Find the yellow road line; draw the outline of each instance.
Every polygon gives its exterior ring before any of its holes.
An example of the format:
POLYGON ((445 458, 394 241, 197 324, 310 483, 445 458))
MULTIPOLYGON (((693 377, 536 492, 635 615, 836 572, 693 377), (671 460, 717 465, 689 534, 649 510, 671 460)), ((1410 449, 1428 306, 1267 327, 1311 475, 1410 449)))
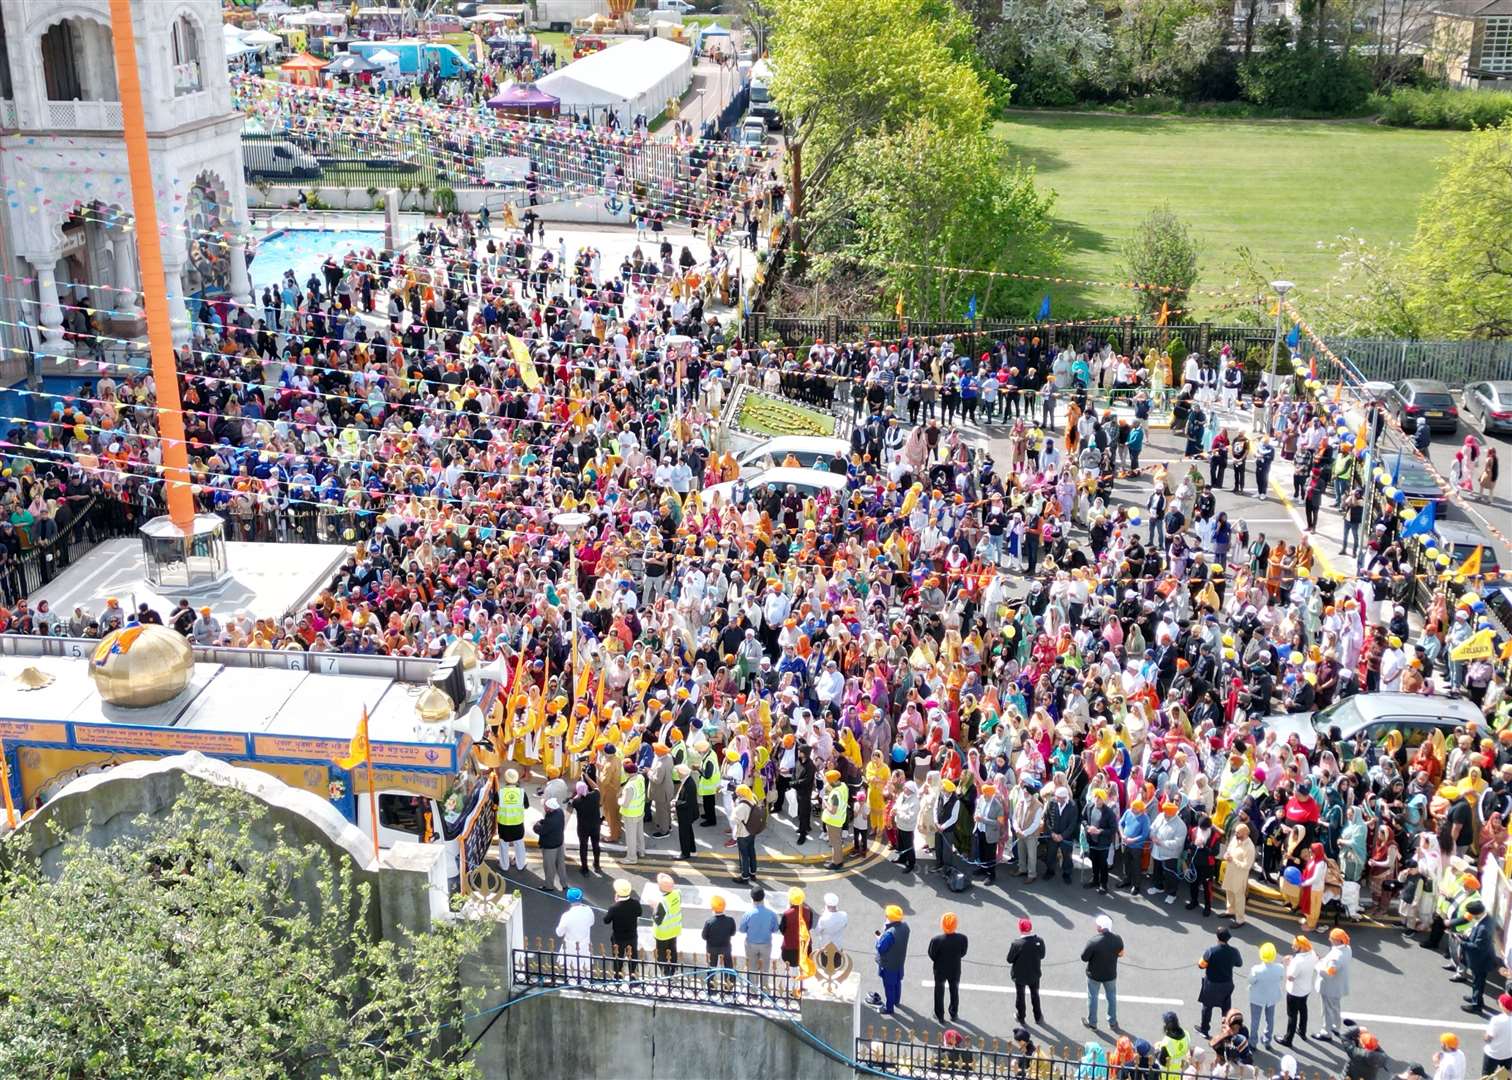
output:
POLYGON ((1309 531, 1306 527, 1305 517, 1299 512, 1291 499, 1277 481, 1273 477, 1270 482, 1271 489, 1302 534, 1309 539, 1309 544, 1314 553, 1315 561, 1326 575, 1337 580, 1345 576, 1335 569, 1328 553, 1320 542, 1316 533, 1309 531))

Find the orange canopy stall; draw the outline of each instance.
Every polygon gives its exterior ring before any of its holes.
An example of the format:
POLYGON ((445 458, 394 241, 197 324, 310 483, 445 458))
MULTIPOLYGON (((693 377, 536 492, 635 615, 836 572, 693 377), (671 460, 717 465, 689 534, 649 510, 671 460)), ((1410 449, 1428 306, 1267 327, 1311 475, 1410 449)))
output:
POLYGON ((307 52, 301 52, 280 65, 279 69, 285 81, 293 84, 313 87, 320 85, 319 73, 327 66, 327 62, 307 52))

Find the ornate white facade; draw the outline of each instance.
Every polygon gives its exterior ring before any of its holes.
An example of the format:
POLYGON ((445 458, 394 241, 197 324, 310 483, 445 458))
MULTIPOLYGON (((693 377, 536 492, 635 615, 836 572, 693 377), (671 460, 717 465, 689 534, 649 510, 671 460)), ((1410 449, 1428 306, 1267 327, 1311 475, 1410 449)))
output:
MULTIPOLYGON (((44 357, 73 356, 65 330, 90 330, 81 320, 94 317, 110 335, 133 336, 140 330, 140 297, 130 189, 107 0, 0 0, 0 276, 0 315, 10 371, 27 346, 44 357)), ((187 300, 204 291, 250 300, 244 244, 246 201, 240 146, 241 115, 231 108, 219 0, 131 0, 173 331, 178 342, 191 335, 187 300)))

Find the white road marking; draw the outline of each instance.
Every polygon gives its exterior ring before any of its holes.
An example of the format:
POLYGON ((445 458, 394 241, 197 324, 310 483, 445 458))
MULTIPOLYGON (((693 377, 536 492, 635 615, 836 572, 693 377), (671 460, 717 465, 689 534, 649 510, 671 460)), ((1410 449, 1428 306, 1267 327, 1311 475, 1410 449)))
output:
MULTIPOLYGON (((1117 994, 1118 1003, 1182 1006, 1185 1002, 1181 999, 1127 995, 1117 994)), ((968 983, 963 982, 959 985, 961 990, 966 990, 1008 994, 1015 993, 1014 986, 968 983)), ((1067 991, 1041 988, 1040 996, 1082 1000, 1086 999, 1085 991, 1067 991)), ((933 988, 935 982, 930 979, 921 980, 921 985, 926 988, 933 988)))
POLYGON ((1485 1031, 1486 1022, 1475 1023, 1407 1017, 1383 1014, 1370 1014, 1345 1011, 1342 1015, 1346 1018, 1358 1022, 1368 1022, 1378 1024, 1386 1024, 1479 1031, 1485 1031))

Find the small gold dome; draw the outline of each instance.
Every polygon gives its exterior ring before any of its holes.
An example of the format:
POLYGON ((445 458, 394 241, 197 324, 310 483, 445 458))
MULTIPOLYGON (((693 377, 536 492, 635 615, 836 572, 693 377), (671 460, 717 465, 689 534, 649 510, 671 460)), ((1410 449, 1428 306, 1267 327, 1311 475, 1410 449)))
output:
POLYGON ((54 682, 54 676, 44 672, 34 666, 28 666, 15 676, 13 681, 24 691, 29 691, 44 688, 54 682))
POLYGON ((187 639, 173 630, 160 625, 148 624, 113 631, 101 640, 90 661, 90 674, 103 701, 114 705, 139 708, 160 704, 178 695, 188 685, 194 669, 193 651, 187 639))
POLYGON ((443 659, 459 655, 462 659, 462 667, 464 671, 474 670, 478 664, 478 649, 472 641, 464 637, 460 637, 447 647, 443 654, 443 659))
POLYGON ((429 686, 416 697, 415 710, 417 715, 422 722, 429 724, 443 723, 451 719, 454 711, 454 706, 448 694, 437 687, 429 686))

